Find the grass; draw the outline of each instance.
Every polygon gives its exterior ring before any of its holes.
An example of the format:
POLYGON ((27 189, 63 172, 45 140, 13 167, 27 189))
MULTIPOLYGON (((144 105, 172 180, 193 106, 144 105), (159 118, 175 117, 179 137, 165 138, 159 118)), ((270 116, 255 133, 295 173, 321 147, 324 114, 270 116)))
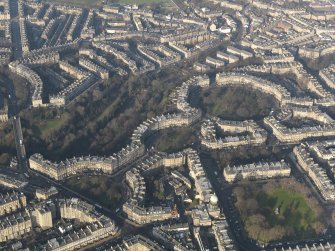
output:
POLYGON ((195 96, 191 94, 194 98, 194 100, 191 100, 191 105, 202 108, 207 114, 220 117, 224 119, 236 120, 255 119, 260 119, 266 116, 270 113, 271 108, 276 107, 277 105, 273 98, 260 92, 249 90, 243 88, 227 87, 217 87, 215 88, 209 89, 201 91, 200 96, 195 96))
POLYGON ((173 0, 115 0, 117 3, 126 5, 135 4, 139 6, 145 7, 152 8, 157 11, 158 11, 162 14, 168 14, 176 10, 176 7, 172 1, 173 0))
POLYGON ((301 240, 315 238, 321 234, 326 227, 325 212, 314 197, 311 197, 309 188, 291 178, 286 178, 261 184, 246 182, 235 188, 234 193, 236 197, 235 205, 239 212, 245 228, 246 233, 253 239, 263 243, 268 243, 281 240, 301 240))
POLYGON ((148 144, 152 146, 159 151, 163 152, 172 153, 178 152, 184 149, 185 148, 190 147, 193 142, 195 142, 196 139, 192 129, 188 128, 175 128, 171 129, 167 129, 160 131, 152 137, 154 136, 153 141, 148 144))
POLYGON ((97 202, 101 205, 107 207, 111 209, 115 209, 121 205, 123 196, 121 191, 126 190, 122 187, 122 183, 111 178, 102 176, 81 176, 80 178, 76 177, 71 178, 66 181, 66 185, 72 189, 92 199, 97 202))
POLYGON ((39 126, 39 130, 41 133, 43 137, 47 137, 52 132, 57 130, 68 121, 69 117, 70 117, 68 113, 63 113, 60 118, 55 118, 47 120, 44 122, 39 126))
POLYGON ((103 0, 47 0, 47 2, 55 4, 63 4, 67 5, 76 6, 84 8, 94 8, 100 6, 103 2, 103 0))
POLYGON ((101 121, 105 119, 114 111, 115 111, 120 104, 120 97, 118 97, 118 98, 105 108, 103 112, 95 119, 95 122, 97 122, 101 121))
MULTIPOLYGON (((136 4, 138 5, 147 4, 160 3, 167 2, 163 0, 119 0, 116 2, 123 4, 136 4)), ((167 1, 170 2, 170 0, 167 1)))
POLYGON ((279 189, 270 193, 260 192, 257 196, 257 200, 265 216, 268 223, 272 226, 280 225, 287 226, 293 228, 297 232, 302 232, 308 231, 309 226, 316 221, 316 217, 314 212, 312 211, 307 202, 302 194, 284 189, 279 189), (277 215, 273 213, 278 208, 279 212, 277 215))

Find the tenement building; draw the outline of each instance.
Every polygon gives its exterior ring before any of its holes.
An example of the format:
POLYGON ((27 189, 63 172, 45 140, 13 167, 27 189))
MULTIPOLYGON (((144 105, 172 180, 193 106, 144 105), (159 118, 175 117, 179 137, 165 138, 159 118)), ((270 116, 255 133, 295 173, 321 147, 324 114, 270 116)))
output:
POLYGON ((27 185, 29 183, 20 179, 14 178, 10 176, 2 174, 0 174, 0 185, 10 188, 15 189, 21 189, 27 185))
POLYGON ((32 223, 31 218, 28 212, 25 209, 25 211, 13 214, 4 218, 0 218, 0 243, 8 241, 12 239, 19 238, 23 235, 29 233, 32 229, 32 223))
POLYGON ((17 192, 13 192, 9 193, 9 192, 4 194, 0 194, 0 216, 6 215, 16 211, 21 208, 24 208, 26 205, 27 204, 25 195, 21 193, 17 192))
POLYGON ((53 219, 59 216, 62 219, 69 220, 73 220, 75 219, 81 222, 81 227, 67 231, 55 237, 45 240, 47 241, 38 245, 42 245, 44 250, 63 250, 61 251, 73 250, 84 247, 95 242, 114 235, 117 233, 118 229, 113 221, 109 218, 101 214, 95 210, 94 206, 87 203, 76 198, 69 199, 61 199, 55 202, 55 205, 49 201, 43 203, 35 206, 31 213, 34 225, 36 225, 43 229, 47 229, 53 227, 53 219))
POLYGON ((322 196, 326 201, 331 200, 335 200, 335 186, 331 180, 327 175, 326 170, 314 161, 307 146, 303 144, 299 145, 301 146, 296 146, 293 151, 296 161, 298 164, 308 176, 309 178, 314 184, 322 196))
POLYGON ((140 163, 137 167, 132 169, 126 173, 126 181, 131 191, 132 197, 123 204, 122 208, 123 212, 127 215, 128 219, 140 225, 155 222, 178 218, 179 214, 177 210, 168 206, 145 206, 144 201, 146 193, 146 185, 144 179, 144 175, 151 172, 153 170, 161 167, 170 168, 181 166, 185 164, 185 155, 181 153, 179 154, 175 154, 153 153, 140 163))
POLYGON ((322 69, 319 71, 319 75, 320 77, 329 88, 334 89, 335 89, 335 65, 333 64, 326 68, 322 69))
POLYGON ((259 127, 255 122, 251 121, 244 121, 240 122, 236 121, 230 121, 222 120, 218 118, 212 118, 203 122, 201 126, 201 145, 208 149, 221 149, 249 145, 259 145, 264 144, 267 138, 267 134, 265 130, 259 127), (236 136, 226 136, 222 138, 218 138, 216 135, 218 130, 224 133, 235 133, 237 134, 246 133, 246 135, 236 136))
POLYGON ((240 86, 258 90, 264 93, 268 94, 272 96, 282 105, 288 103, 291 98, 290 94, 284 87, 275 84, 269 81, 253 76, 245 74, 233 73, 220 73, 216 75, 216 84, 219 86, 240 86))
POLYGON ((16 74, 24 78, 30 83, 33 88, 33 93, 31 98, 33 107, 38 107, 43 105, 42 102, 42 95, 43 83, 41 79, 36 72, 31 69, 28 67, 22 64, 15 63, 11 63, 10 65, 9 63, 9 69, 16 74))
POLYGON ((33 154, 29 159, 30 168, 56 180, 61 180, 71 176, 80 174, 87 171, 95 172, 100 173, 112 173, 119 170, 122 167, 130 163, 144 154, 145 149, 144 145, 132 144, 127 146, 117 153, 111 156, 107 157, 87 156, 79 157, 75 157, 58 163, 54 163, 44 159, 41 154, 33 154))
POLYGON ((154 206, 146 207, 138 205, 137 201, 133 201, 132 198, 124 203, 122 207, 123 211, 127 216, 130 219, 136 223, 141 224, 145 224, 155 222, 163 221, 178 218, 179 216, 178 212, 174 209, 168 206, 154 206))
POLYGON ((231 232, 230 232, 228 223, 226 219, 227 218, 224 218, 219 220, 213 221, 212 225, 212 229, 214 233, 215 239, 217 243, 218 250, 221 251, 232 250, 236 250, 236 246, 231 236, 231 232))
POLYGON ((248 180, 259 179, 266 179, 271 178, 286 177, 290 176, 291 170, 290 166, 282 160, 283 161, 271 162, 261 162, 243 165, 237 166, 229 166, 225 167, 223 173, 224 177, 228 182, 232 182, 244 179, 250 179, 248 180))
POLYGON ((305 127, 301 128, 289 128, 284 125, 273 116, 268 117, 264 118, 264 124, 273 134, 280 142, 293 143, 300 142, 309 138, 325 137, 334 135, 335 131, 335 126, 333 123, 321 125, 305 127))
POLYGON ((58 194, 58 190, 53 186, 49 188, 45 188, 37 189, 36 190, 35 194, 37 199, 40 200, 46 200, 50 198, 50 197, 58 194))

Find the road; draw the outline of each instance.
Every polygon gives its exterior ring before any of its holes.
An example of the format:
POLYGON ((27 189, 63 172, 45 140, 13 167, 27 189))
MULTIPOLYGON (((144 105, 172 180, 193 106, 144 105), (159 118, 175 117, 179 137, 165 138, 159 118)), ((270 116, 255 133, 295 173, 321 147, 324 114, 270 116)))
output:
MULTIPOLYGON (((3 84, 6 86, 8 97, 9 117, 13 127, 19 170, 21 174, 29 172, 31 176, 29 180, 30 185, 34 188, 42 184, 54 186, 65 195, 74 196, 82 199, 92 204, 98 203, 92 199, 69 188, 60 183, 40 174, 28 169, 28 164, 21 123, 14 86, 10 79, 4 78, 3 84)), ((249 239, 246 235, 243 229, 242 223, 231 199, 231 193, 232 187, 227 184, 223 179, 221 174, 217 175, 220 171, 215 160, 210 158, 208 155, 202 154, 201 158, 208 177, 219 199, 219 204, 227 218, 230 228, 236 243, 240 250, 246 250, 251 251, 260 249, 255 242, 249 239)), ((20 34, 20 29, 18 19, 18 4, 17 0, 10 0, 11 31, 12 35, 13 57, 16 60, 22 57, 22 50, 20 34)), ((115 221, 116 225, 122 228, 122 235, 141 233, 146 233, 150 230, 150 225, 142 227, 135 227, 131 224, 118 213, 106 207, 99 206, 98 210, 115 221)), ((71 17, 69 16, 61 22, 49 43, 55 44, 64 31, 64 27, 71 17)), ((185 6, 178 0, 170 0, 180 9, 185 9, 185 6)), ((296 178, 304 176, 296 172, 295 174, 296 178)), ((314 187, 307 178, 305 182, 314 187)), ((182 207, 182 201, 177 201, 180 207, 182 207)), ((320 195, 316 190, 315 195, 320 195)), ((183 213, 182 212, 183 219, 186 220, 183 213)))
POLYGON ((224 180, 219 167, 216 161, 208 155, 203 153, 204 154, 200 154, 201 162, 206 172, 206 174, 219 200, 219 205, 226 217, 232 234, 236 244, 240 250, 250 251, 255 250, 259 250, 260 248, 256 246, 255 242, 250 239, 245 235, 243 225, 233 203, 231 199, 232 189, 231 185, 228 185, 224 180))
POLYGON ((13 127, 14 136, 15 140, 15 144, 17 153, 18 164, 20 172, 23 173, 27 172, 28 168, 27 158, 24 143, 23 132, 22 134, 21 120, 19 114, 19 110, 15 93, 15 91, 13 83, 9 78, 5 77, 3 77, 3 84, 6 88, 8 97, 8 115, 13 127))
POLYGON ((11 118, 12 123, 14 132, 15 142, 17 154, 18 164, 19 167, 21 172, 26 173, 28 170, 28 165, 25 147, 23 141, 24 141, 22 132, 21 121, 19 116, 13 116, 13 118, 11 118))
MULTIPOLYGON (((244 230, 243 224, 235 207, 233 198, 231 198, 233 186, 228 184, 223 177, 221 171, 218 167, 220 164, 214 159, 210 157, 208 153, 204 152, 200 154, 200 155, 203 166, 215 192, 218 197, 220 206, 227 219, 234 238, 237 245, 240 250, 258 250, 262 249, 256 244, 256 242, 248 238, 244 230)), ((305 184, 312 189, 313 194, 320 204, 326 210, 326 214, 331 214, 334 209, 334 205, 329 205, 329 203, 325 202, 315 187, 315 186, 297 164, 289 153, 284 160, 291 165, 292 169, 291 175, 298 181, 305 184)), ((333 231, 330 229, 321 239, 317 238, 318 239, 301 240, 294 242, 291 241, 279 243, 272 243, 267 246, 265 250, 271 250, 282 246, 287 248, 290 246, 310 244, 320 242, 325 243, 332 239, 333 231)))
POLYGON ((22 48, 21 43, 20 30, 18 21, 17 16, 18 18, 18 1, 16 0, 10 0, 10 8, 11 28, 11 32, 12 36, 11 37, 12 41, 12 45, 13 57, 15 60, 19 59, 22 55, 22 48))
MULTIPOLYGON (((8 104, 8 115, 9 119, 12 124, 14 133, 15 143, 17 154, 18 163, 19 169, 21 173, 26 173, 28 169, 27 159, 22 130, 21 124, 21 120, 19 114, 19 110, 15 93, 15 89, 12 82, 8 77, 4 77, 3 83, 7 90, 8 104)), ((16 60, 22 57, 22 53, 20 30, 18 20, 18 0, 9 0, 10 8, 12 43, 13 58, 16 60)))
MULTIPOLYGON (((121 230, 120 235, 123 236, 127 236, 130 234, 147 234, 151 229, 154 224, 149 224, 145 225, 137 226, 121 215, 120 211, 118 212, 112 210, 99 204, 99 207, 96 206, 96 210, 111 218, 115 223, 121 230)), ((42 185, 47 186, 54 186, 64 195, 68 197, 76 197, 81 199, 93 205, 97 205, 98 202, 93 199, 89 198, 86 196, 73 190, 59 182, 56 181, 42 174, 30 169, 29 172, 30 176, 29 181, 29 185, 32 186, 32 185, 37 187, 42 185)))

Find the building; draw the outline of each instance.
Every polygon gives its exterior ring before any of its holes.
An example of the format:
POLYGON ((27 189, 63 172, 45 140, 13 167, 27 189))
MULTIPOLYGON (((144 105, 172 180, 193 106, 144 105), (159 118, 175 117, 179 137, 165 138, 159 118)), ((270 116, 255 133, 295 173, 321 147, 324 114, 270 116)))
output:
POLYGON ((237 249, 233 240, 231 236, 231 234, 229 230, 229 226, 227 221, 226 218, 224 218, 219 220, 213 221, 212 225, 212 229, 214 233, 215 239, 217 243, 218 250, 221 251, 231 250, 235 250, 237 249))
POLYGON ((60 199, 53 201, 44 201, 33 206, 30 210, 31 219, 33 227, 39 227, 43 230, 53 227, 54 219, 59 218, 66 220, 79 220, 81 224, 79 228, 71 229, 62 232, 58 235, 54 235, 42 243, 38 243, 33 249, 54 250, 63 250, 61 251, 73 250, 84 247, 98 241, 112 236, 116 234, 118 230, 113 221, 109 218, 96 211, 94 206, 87 203, 76 198, 72 198, 70 199, 60 199))
POLYGON ((46 230, 53 227, 53 217, 54 219, 52 212, 49 207, 45 206, 38 206, 32 211, 31 212, 32 224, 34 227, 37 226, 41 228, 42 230, 46 230))
POLYGON ((24 208, 27 204, 26 200, 26 196, 23 193, 15 192, 14 191, 10 193, 0 194, 0 216, 6 215, 16 211, 21 208, 24 208))
POLYGON ((141 235, 136 235, 124 239, 121 244, 117 244, 116 246, 113 246, 109 249, 112 251, 163 251, 164 249, 163 247, 149 239, 141 235))
POLYGON ((280 142, 292 143, 296 143, 310 138, 325 137, 334 135, 335 131, 335 127, 333 123, 329 124, 319 125, 300 128, 289 128, 284 125, 273 116, 268 117, 264 118, 264 124, 273 134, 280 142))
POLYGON ((13 62, 9 64, 9 69, 16 74, 27 80, 31 85, 33 89, 33 93, 31 98, 32 106, 34 107, 38 107, 43 105, 42 101, 42 97, 43 83, 41 79, 36 72, 31 69, 28 67, 22 64, 14 63, 13 62))
POLYGON ((207 227, 212 225, 212 221, 210 216, 207 210, 206 209, 205 205, 198 205, 196 208, 192 209, 191 216, 193 221, 193 225, 196 226, 200 226, 207 227))
POLYGON ((14 178, 10 176, 2 174, 0 174, 0 185, 10 188, 18 189, 22 189, 24 187, 28 184, 28 182, 14 178))
POLYGON ((189 149, 184 150, 187 156, 186 163, 190 173, 190 177, 193 179, 195 187, 196 195, 195 197, 199 199, 201 203, 202 202, 205 203, 209 203, 211 197, 215 194, 213 190, 212 186, 208 178, 207 177, 200 160, 199 156, 195 150, 189 148, 189 149))
POLYGON ((259 91, 263 92, 272 96, 282 105, 286 104, 291 98, 290 94, 284 87, 275 84, 269 81, 253 76, 245 74, 233 73, 221 73, 216 75, 216 84, 219 86, 240 86, 255 89, 259 91))
POLYGON ((28 212, 25 209, 25 211, 9 215, 9 216, 0 219, 0 243, 2 242, 6 242, 13 239, 19 238, 23 235, 27 234, 28 233, 32 230, 32 223, 31 218, 28 212))
POLYGON ((306 145, 302 144, 300 146, 296 146, 293 150, 293 153, 295 157, 297 164, 305 171, 309 178, 314 184, 317 189, 323 198, 327 201, 331 201, 335 200, 335 186, 332 181, 327 175, 326 170, 316 163, 311 156, 310 151, 306 145))
POLYGON ((143 206, 139 206, 136 201, 132 200, 128 200, 123 204, 122 209, 129 219, 140 225, 145 224, 162 221, 174 219, 178 218, 179 216, 178 212, 174 209, 170 207, 156 206, 145 207, 143 206))
POLYGON ((218 58, 225 61, 226 62, 231 63, 235 63, 239 61, 239 57, 232 55, 234 54, 229 54, 222 51, 218 51, 217 54, 217 58, 218 58))
POLYGON ((105 79, 104 80, 109 78, 109 71, 104 68, 100 66, 94 62, 86 58, 81 57, 80 59, 79 57, 79 65, 88 70, 94 73, 100 77, 101 79, 105 79))
POLYGON ((219 68, 225 66, 225 62, 219 59, 214 58, 209 56, 207 56, 206 59, 206 64, 210 65, 216 68, 219 68))
POLYGON ((223 174, 226 181, 232 182, 244 179, 266 179, 271 178, 286 177, 290 176, 291 169, 287 163, 283 161, 271 162, 262 162, 230 167, 230 166, 224 168, 223 174))
POLYGON ((36 189, 36 190, 35 194, 37 199, 40 200, 46 200, 50 198, 51 196, 56 195, 58 194, 58 190, 53 186, 48 189, 44 188, 46 189, 36 189))
POLYGON ((80 248, 84 247, 98 241, 111 236, 115 234, 115 229, 114 225, 107 221, 107 222, 102 220, 92 223, 90 223, 84 227, 78 230, 74 230, 61 237, 49 239, 45 245, 43 245, 44 248, 53 250, 62 251, 74 250, 80 248))
POLYGON ((254 57, 253 56, 253 53, 240 49, 230 46, 228 46, 227 49, 227 53, 229 53, 237 56, 242 58, 244 60, 250 58, 254 57))
POLYGON ((178 223, 176 224, 168 224, 154 227, 152 231, 153 236, 161 242, 168 248, 175 250, 182 251, 195 251, 196 249, 194 244, 192 243, 190 230, 188 223, 178 223))
POLYGON ((84 172, 112 173, 119 170, 122 167, 132 162, 143 155, 145 151, 144 145, 140 144, 132 144, 127 146, 117 153, 109 157, 86 156, 80 157, 75 157, 58 163, 54 163, 44 159, 41 154, 34 154, 30 156, 29 160, 30 168, 56 180, 61 180, 71 176, 80 174, 84 172))
POLYGON ((334 89, 335 89, 335 64, 331 65, 326 68, 322 69, 319 71, 319 75, 320 77, 329 88, 334 89))
POLYGON ((217 149, 233 148, 241 146, 250 145, 260 145, 265 143, 267 138, 267 134, 265 130, 258 126, 255 122, 251 121, 230 121, 222 120, 218 118, 212 118, 205 121, 201 124, 201 145, 205 148, 210 150, 217 149), (217 130, 224 132, 240 134, 245 133, 246 135, 227 136, 222 138, 217 138, 217 130))

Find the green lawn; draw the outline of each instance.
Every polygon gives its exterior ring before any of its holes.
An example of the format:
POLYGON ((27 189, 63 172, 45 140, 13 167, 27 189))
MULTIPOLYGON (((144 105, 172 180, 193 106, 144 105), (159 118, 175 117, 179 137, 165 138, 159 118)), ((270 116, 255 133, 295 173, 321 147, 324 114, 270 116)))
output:
POLYGON ((54 118, 46 121, 39 126, 39 129, 43 136, 44 137, 46 137, 48 135, 53 131, 57 130, 68 121, 69 117, 69 114, 67 113, 63 113, 60 118, 54 118))
POLYGON ((255 119, 260 119, 268 115, 271 109, 277 106, 276 101, 270 96, 257 91, 249 90, 244 88, 226 87, 218 87, 214 88, 201 91, 199 98, 195 96, 197 100, 193 101, 191 99, 191 105, 202 108, 203 111, 210 115, 220 117, 224 119, 236 120, 255 119))
POLYGON ((67 5, 76 6, 84 8, 94 8, 100 6, 103 2, 103 0, 46 0, 47 2, 57 4, 65 4, 67 5))
POLYGON ((273 241, 286 240, 299 240, 315 238, 323 232, 326 227, 325 215, 323 210, 320 206, 315 198, 310 196, 310 191, 307 187, 290 178, 274 181, 270 181, 264 184, 246 183, 234 188, 234 193, 236 197, 235 205, 240 213, 241 219, 244 224, 245 230, 249 237, 263 243, 269 243, 273 241))
POLYGON ((101 176, 82 176, 80 177, 75 177, 71 178, 66 181, 66 185, 72 189, 94 200, 100 204, 107 207, 111 209, 115 209, 120 206, 123 200, 124 192, 125 191, 120 181, 117 181, 112 178, 101 176))
POLYGON ((144 6, 148 8, 152 8, 157 11, 158 11, 162 14, 168 14, 176 10, 176 6, 174 4, 171 0, 115 0, 115 2, 126 5, 133 4, 135 4, 139 6, 144 6))
POLYGON ((303 231, 308 231, 310 226, 315 222, 316 218, 315 214, 310 208, 302 194, 295 192, 290 191, 283 189, 279 189, 270 193, 260 192, 257 196, 257 200, 261 209, 266 218, 267 222, 272 226, 281 225, 293 228, 297 233, 303 231), (277 215, 273 212, 278 208, 278 213, 277 215))
POLYGON ((149 147, 154 146, 154 148, 160 151, 169 153, 173 153, 178 152, 192 145, 192 143, 196 141, 196 137, 195 136, 192 129, 188 128, 175 128, 171 129, 166 129, 159 132, 153 136, 155 138, 150 139, 149 147))
POLYGON ((170 0, 164 0, 166 1, 162 0, 117 0, 118 3, 125 4, 138 4, 136 5, 144 4, 161 3, 166 2, 170 2, 170 0))
POLYGON ((95 120, 95 122, 98 122, 103 120, 107 118, 112 112, 116 110, 119 105, 120 107, 120 97, 118 97, 118 98, 114 100, 111 104, 107 106, 104 110, 95 120))

